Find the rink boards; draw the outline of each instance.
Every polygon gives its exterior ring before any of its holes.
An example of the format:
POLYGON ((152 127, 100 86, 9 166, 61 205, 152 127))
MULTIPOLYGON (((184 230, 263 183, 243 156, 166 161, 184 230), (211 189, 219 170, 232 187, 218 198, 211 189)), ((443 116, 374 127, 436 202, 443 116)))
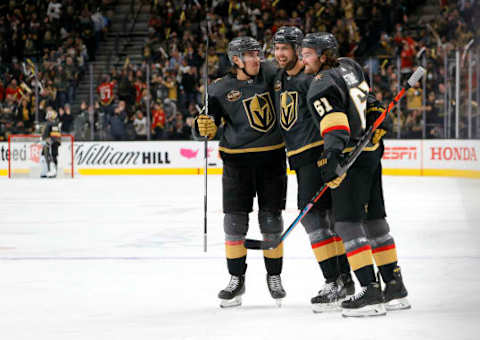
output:
MULTIPOLYGON (((205 165, 204 150, 204 142, 190 141, 155 141, 151 142, 75 142, 74 147, 75 174, 84 176, 91 175, 156 175, 203 174, 205 165)), ((382 162, 384 174, 406 176, 443 176, 480 178, 480 141, 472 140, 386 140, 384 157, 382 162)), ((217 141, 210 141, 208 145, 208 174, 222 174, 222 162, 219 156, 217 141)), ((8 143, 0 143, 0 176, 8 176, 8 143)), ((15 155, 15 157, 23 157, 31 161, 34 156, 27 153, 15 155)))

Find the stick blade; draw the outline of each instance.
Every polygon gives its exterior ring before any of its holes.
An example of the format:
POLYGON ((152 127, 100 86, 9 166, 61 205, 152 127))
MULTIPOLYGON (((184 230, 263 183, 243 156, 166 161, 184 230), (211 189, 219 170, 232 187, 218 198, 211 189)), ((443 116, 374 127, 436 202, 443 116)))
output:
POLYGON ((245 239, 244 244, 245 248, 249 249, 260 250, 268 250, 276 248, 278 246, 277 242, 273 241, 265 241, 250 239, 245 239))
POLYGON ((426 72, 426 70, 422 67, 418 67, 417 69, 411 76, 408 80, 407 82, 411 88, 412 87, 423 77, 423 76, 426 72))

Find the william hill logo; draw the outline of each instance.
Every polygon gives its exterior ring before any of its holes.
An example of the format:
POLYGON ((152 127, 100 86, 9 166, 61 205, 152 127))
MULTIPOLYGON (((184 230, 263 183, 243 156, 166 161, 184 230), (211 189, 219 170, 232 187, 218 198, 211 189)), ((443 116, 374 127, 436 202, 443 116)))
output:
POLYGON ((75 158, 77 166, 86 165, 129 165, 152 164, 169 164, 170 162, 168 152, 128 151, 116 151, 115 148, 109 145, 92 144, 87 146, 83 144, 79 144, 76 148, 75 153, 75 158))

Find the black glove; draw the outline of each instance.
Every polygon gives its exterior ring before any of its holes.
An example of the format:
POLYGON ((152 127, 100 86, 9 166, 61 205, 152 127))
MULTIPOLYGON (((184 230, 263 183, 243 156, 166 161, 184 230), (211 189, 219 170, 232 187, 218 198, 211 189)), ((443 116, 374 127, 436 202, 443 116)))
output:
MULTIPOLYGON (((389 116, 386 116, 385 120, 380 125, 374 132, 371 140, 372 144, 376 144, 380 142, 381 138, 388 132, 389 128, 388 124, 389 120, 389 116)), ((374 121, 382 114, 384 110, 383 106, 379 105, 377 106, 372 106, 367 108, 367 125, 369 126, 373 125, 374 121)))
POLYGON ((328 184, 329 188, 337 188, 345 177, 346 173, 339 177, 336 171, 338 166, 340 166, 344 158, 342 153, 338 150, 330 150, 322 154, 322 158, 316 163, 320 168, 321 176, 323 181, 328 184))

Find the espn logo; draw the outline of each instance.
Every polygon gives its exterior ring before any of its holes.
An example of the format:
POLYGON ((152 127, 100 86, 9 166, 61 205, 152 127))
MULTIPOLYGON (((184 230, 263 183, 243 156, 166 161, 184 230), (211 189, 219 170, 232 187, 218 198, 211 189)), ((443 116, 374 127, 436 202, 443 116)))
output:
POLYGON ((382 159, 387 160, 417 160, 417 147, 385 147, 385 149, 384 154, 382 159))
POLYGON ((474 147, 430 147, 431 155, 430 160, 448 161, 478 161, 477 153, 474 147))

